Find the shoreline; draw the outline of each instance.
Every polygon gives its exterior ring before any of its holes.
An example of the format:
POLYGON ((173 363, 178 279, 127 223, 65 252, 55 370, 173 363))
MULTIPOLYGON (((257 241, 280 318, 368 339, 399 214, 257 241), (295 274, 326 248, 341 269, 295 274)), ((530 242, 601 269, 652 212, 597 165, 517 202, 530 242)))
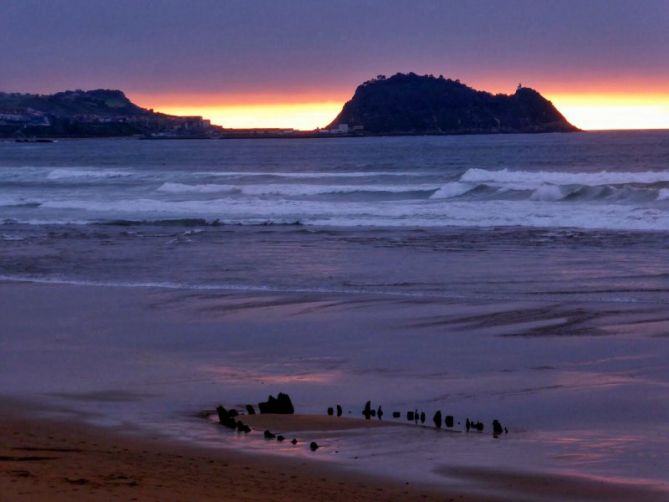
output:
MULTIPOLYGON (((389 428, 351 418, 350 431, 337 431, 323 411, 345 394, 344 409, 354 411, 367 398, 379 399, 378 385, 385 385, 384 372, 362 373, 370 386, 359 388, 355 371, 367 368, 367 357, 340 367, 332 357, 359 353, 401 341, 408 328, 418 336, 443 335, 443 328, 467 319, 478 324, 465 348, 472 353, 492 342, 522 348, 529 343, 523 338, 499 338, 505 331, 514 332, 516 324, 562 317, 561 311, 529 311, 510 306, 459 306, 436 302, 399 301, 259 293, 194 294, 189 291, 158 291, 148 288, 119 291, 113 288, 48 284, 0 283, 4 334, 0 339, 5 358, 2 369, 4 388, 0 390, 0 491, 15 495, 8 500, 71 500, 73 493, 85 500, 131 499, 168 500, 239 498, 269 500, 279 486, 287 486, 284 499, 387 500, 562 500, 567 489, 571 500, 666 500, 668 492, 663 473, 590 470, 581 463, 563 462, 568 456, 599 455, 620 432, 613 426, 602 435, 574 436, 568 424, 554 431, 556 440, 577 439, 581 447, 564 449, 544 442, 538 445, 523 440, 522 428, 536 416, 538 429, 552 427, 536 410, 555 403, 533 397, 521 415, 512 407, 491 406, 487 398, 448 402, 448 410, 458 417, 475 415, 487 421, 491 412, 516 429, 503 444, 485 436, 443 435, 438 439, 427 429, 400 426, 389 428), (256 424, 255 444, 190 417, 219 403, 237 407, 280 390, 287 391, 315 426, 256 424), (263 443, 262 432, 266 428, 278 433, 293 431, 300 442, 299 451, 282 452, 288 445, 263 443), (319 339, 325 344, 327 360, 308 350, 319 339), (307 446, 312 439, 324 447, 313 454, 307 446), (360 338, 369 331, 382 333, 384 338, 360 338), (101 429, 80 422, 114 425, 101 429), (274 350, 281 334, 281 351, 274 350), (332 332, 349 338, 332 338, 332 332), (141 435, 129 437, 123 431, 141 435)), ((446 377, 441 373, 421 378, 395 380, 397 397, 383 397, 384 410, 406 409, 401 397, 416 388, 428 388, 446 377)), ((618 459, 622 461, 640 452, 658 458, 646 467, 659 468, 665 455, 642 435, 636 439, 644 449, 632 448, 618 459)), ((513 397, 516 388, 525 388, 528 377, 524 372, 498 391, 513 397)), ((526 372, 536 379, 556 370, 542 368, 526 372)), ((411 394, 419 406, 434 394, 432 389, 423 396, 411 394)), ((442 389, 453 393, 459 382, 451 379, 442 389)), ((548 345, 543 337, 533 342, 542 353, 548 345)), ((463 375, 479 375, 480 370, 465 365, 463 375)), ((580 338, 591 345, 598 338, 580 338)), ((457 337, 442 346, 453 347, 457 337)))
POLYGON ((439 469, 446 481, 440 486, 423 485, 356 471, 337 464, 305 457, 291 458, 224 447, 217 449, 198 446, 146 432, 136 435, 77 422, 43 418, 31 418, 31 408, 20 401, 0 397, 0 492, 10 501, 33 500, 67 501, 74 500, 106 501, 111 499, 130 500, 270 500, 281 501, 342 500, 379 501, 383 500, 516 501, 596 500, 617 501, 633 500, 648 501, 666 500, 667 493, 652 484, 630 484, 595 478, 472 467, 456 467, 439 469))
MULTIPOLYGON (((645 128, 643 129, 581 129, 573 131, 513 132, 484 132, 414 133, 360 134, 343 134, 315 133, 311 131, 299 131, 295 134, 255 134, 251 133, 235 134, 225 134, 218 136, 206 137, 145 137, 141 134, 108 136, 37 136, 36 139, 46 139, 58 141, 118 140, 181 141, 226 140, 266 140, 285 139, 289 140, 336 139, 372 139, 426 137, 494 136, 543 135, 572 134, 576 133, 585 134, 595 134, 640 133, 669 132, 669 128, 645 128)), ((14 143, 23 138, 19 136, 5 136, 0 138, 0 142, 14 143)))
POLYGON ((10 398, 0 397, 0 492, 11 500, 94 500, 107 500, 112 497, 128 500, 354 500, 445 500, 454 499, 466 501, 494 500, 457 489, 453 490, 411 484, 368 474, 359 473, 330 462, 247 452, 229 447, 209 448, 171 439, 144 431, 138 435, 72 421, 30 417, 31 407, 10 398))

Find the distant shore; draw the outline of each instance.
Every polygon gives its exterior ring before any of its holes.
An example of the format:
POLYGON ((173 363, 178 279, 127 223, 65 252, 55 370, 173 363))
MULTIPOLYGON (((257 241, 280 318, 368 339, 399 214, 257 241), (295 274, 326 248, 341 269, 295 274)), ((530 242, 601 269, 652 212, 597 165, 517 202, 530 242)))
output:
POLYGON ((201 116, 183 116, 169 115, 139 106, 118 89, 73 90, 44 95, 0 92, 0 137, 23 138, 140 136, 153 139, 213 139, 269 137, 323 137, 488 134, 575 132, 579 130, 565 119, 553 105, 536 91, 519 85, 514 95, 492 94, 470 88, 459 81, 431 75, 417 75, 398 73, 388 78, 380 75, 358 86, 351 100, 346 102, 341 111, 330 124, 307 131, 284 128, 224 128, 201 116))
POLYGON ((218 140, 241 139, 314 139, 359 138, 415 137, 421 137, 430 136, 434 137, 447 136, 484 136, 529 134, 533 135, 548 134, 568 134, 563 132, 442 132, 403 132, 376 134, 363 134, 359 133, 351 134, 334 134, 309 131, 298 131, 283 133, 273 133, 245 131, 223 133, 213 136, 155 136, 133 135, 107 136, 61 136, 55 135, 39 136, 32 138, 0 137, 0 141, 6 141, 22 143, 39 143, 50 142, 42 140, 124 139, 157 141, 174 140, 218 140))

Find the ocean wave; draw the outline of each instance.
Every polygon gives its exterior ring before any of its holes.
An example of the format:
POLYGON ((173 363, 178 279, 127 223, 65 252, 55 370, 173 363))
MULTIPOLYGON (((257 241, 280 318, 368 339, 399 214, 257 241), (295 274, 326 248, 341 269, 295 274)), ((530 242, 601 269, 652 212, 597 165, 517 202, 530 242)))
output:
POLYGON ((29 208, 35 208, 40 206, 41 202, 36 201, 27 199, 23 197, 18 197, 7 196, 3 197, 0 197, 0 207, 5 207, 9 208, 13 207, 16 208, 20 207, 29 208))
POLYGON ((207 184, 191 185, 179 183, 165 183, 156 190, 163 192, 176 193, 239 193, 252 196, 266 196, 270 195, 281 196, 305 196, 335 194, 360 193, 366 192, 371 193, 396 193, 429 192, 438 190, 440 186, 422 184, 422 185, 403 184, 393 185, 376 185, 372 184, 356 185, 325 185, 303 184, 273 184, 239 185, 207 184))
POLYGON ((10 226, 21 225, 40 226, 63 225, 89 225, 93 223, 93 221, 88 219, 73 219, 53 218, 47 219, 27 218, 29 219, 21 218, 5 218, 0 221, 0 225, 6 225, 10 226))
POLYGON ((535 186, 530 184, 522 185, 503 186, 492 183, 474 183, 452 182, 444 185, 432 195, 430 199, 445 199, 458 198, 482 200, 512 200, 521 201, 525 200, 550 203, 555 202, 571 203, 576 202, 611 202, 623 204, 639 203, 663 200, 669 197, 669 189, 659 189, 655 186, 619 185, 606 185, 594 186, 573 184, 569 185, 557 185, 546 183, 535 186))
POLYGON ((59 168, 51 170, 46 177, 51 180, 71 179, 90 178, 117 178, 131 176, 133 173, 129 171, 115 170, 100 168, 89 169, 69 168, 59 168))
POLYGON ((193 185, 171 182, 164 182, 157 190, 157 191, 169 193, 211 193, 232 192, 239 191, 237 187, 232 185, 210 184, 201 184, 193 185))
POLYGON ((23 241, 26 239, 25 238, 15 234, 0 233, 0 241, 23 241))
POLYGON ((444 199, 456 197, 463 195, 475 189, 479 185, 468 183, 456 182, 452 182, 446 184, 442 186, 433 194, 431 196, 432 199, 444 199))
POLYGON ((470 168, 462 174, 454 186, 465 184, 471 187, 470 193, 486 191, 487 198, 492 199, 498 198, 505 199, 528 200, 543 202, 580 202, 587 201, 614 202, 624 204, 665 200, 664 197, 669 197, 669 171, 611 172, 607 171, 591 172, 521 171, 516 171, 505 169, 496 171, 474 168, 470 168))
MULTIPOLYGON (((95 225, 103 225, 127 227, 136 226, 172 226, 195 227, 216 227, 231 224, 217 219, 195 218, 175 218, 171 219, 146 220, 114 220, 91 222, 95 225)), ((303 224, 298 220, 284 221, 276 221, 269 219, 262 222, 243 225, 246 226, 300 226, 303 224)))
MULTIPOLYGON (((372 293, 384 296, 399 297, 424 297, 428 294, 416 291, 398 291, 349 287, 286 287, 271 285, 261 285, 237 283, 198 284, 182 282, 150 281, 100 281, 80 279, 40 277, 29 276, 0 274, 0 282, 13 282, 79 286, 125 288, 142 288, 177 290, 230 291, 265 293, 301 293, 324 294, 368 294, 372 293)), ((456 299, 463 298, 463 295, 429 293, 430 296, 437 296, 456 299)))
POLYGON ((118 220, 191 220, 201 218, 208 221, 218 220, 220 224, 256 225, 269 223, 286 224, 297 221, 305 225, 329 226, 412 227, 503 227, 566 228, 625 230, 669 231, 669 212, 662 208, 645 205, 620 204, 601 201, 594 203, 586 201, 566 203, 552 203, 539 200, 507 200, 425 199, 399 203, 395 201, 337 202, 278 199, 245 199, 233 202, 230 198, 195 201, 167 201, 148 199, 103 202, 86 200, 76 201, 45 202, 43 206, 72 210, 79 209, 92 221, 100 222, 118 220))
POLYGON ((186 218, 196 213, 204 213, 223 208, 230 202, 225 199, 219 199, 196 201, 168 201, 152 199, 140 198, 138 199, 124 199, 107 201, 88 199, 68 199, 44 201, 41 207, 48 209, 79 210, 102 213, 131 213, 135 214, 150 213, 177 213, 182 218, 186 218))
POLYGON ((19 225, 42 226, 61 226, 65 225, 86 226, 105 226, 128 227, 150 226, 169 227, 214 227, 227 226, 250 227, 266 227, 270 226, 283 227, 300 227, 304 225, 301 220, 290 218, 257 217, 244 220, 235 218, 224 219, 218 218, 176 218, 152 219, 65 219, 61 218, 45 219, 30 219, 6 218, 0 221, 0 225, 14 226, 19 225))
POLYGON ((430 192, 440 189, 438 185, 427 185, 423 184, 419 185, 406 184, 390 185, 375 185, 371 184, 359 185, 299 185, 277 184, 269 184, 267 185, 254 185, 240 186, 241 192, 247 195, 261 196, 270 195, 303 196, 335 194, 360 193, 397 193, 430 192))
POLYGON ((498 170, 489 170, 477 168, 470 168, 461 175, 460 182, 483 183, 504 186, 516 187, 520 189, 535 189, 542 185, 575 185, 590 186, 636 184, 646 185, 660 183, 669 183, 669 171, 638 171, 616 172, 610 171, 588 172, 531 171, 513 170, 506 169, 498 170))
POLYGON ((558 201, 563 199, 566 194, 562 191, 561 187, 553 185, 548 185, 544 184, 532 192, 530 196, 530 200, 539 201, 558 201))
POLYGON ((228 177, 269 177, 292 178, 303 178, 307 179, 320 178, 363 178, 389 176, 398 177, 410 177, 433 176, 438 173, 431 171, 369 171, 313 172, 283 172, 261 171, 200 171, 192 174, 198 175, 228 177))
POLYGON ((371 214, 353 214, 322 218, 316 215, 304 220, 305 224, 329 226, 394 227, 403 226, 420 228, 426 227, 497 228, 510 227, 543 228, 566 228, 588 230, 632 231, 665 232, 669 231, 669 213, 661 208, 638 207, 616 204, 599 204, 581 203, 548 205, 544 202, 531 200, 515 201, 494 200, 492 201, 468 201, 448 202, 435 206, 422 206, 418 208, 388 208, 383 213, 371 214))

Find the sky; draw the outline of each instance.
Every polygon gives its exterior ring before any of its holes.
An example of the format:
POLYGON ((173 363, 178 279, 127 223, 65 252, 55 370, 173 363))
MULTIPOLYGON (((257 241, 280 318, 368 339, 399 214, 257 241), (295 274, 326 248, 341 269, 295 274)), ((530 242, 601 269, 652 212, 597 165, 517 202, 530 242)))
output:
POLYGON ((573 124, 586 129, 669 128, 669 0, 125 0, 0 0, 0 91, 48 93, 68 89, 121 88, 135 103, 168 113, 202 115, 225 127, 288 127, 310 129, 329 124, 360 83, 379 74, 391 75, 397 72, 444 75, 479 89, 512 94, 519 83, 542 92, 573 124))

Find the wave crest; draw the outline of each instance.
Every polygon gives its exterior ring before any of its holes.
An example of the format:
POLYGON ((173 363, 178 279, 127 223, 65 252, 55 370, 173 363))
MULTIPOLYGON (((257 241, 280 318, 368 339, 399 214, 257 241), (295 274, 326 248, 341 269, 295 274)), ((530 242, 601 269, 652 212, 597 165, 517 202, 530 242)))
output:
POLYGON ((58 168, 49 172, 47 178, 51 180, 91 178, 117 178, 130 176, 133 174, 127 171, 103 169, 87 169, 65 168, 58 168))
POLYGON ((439 185, 375 185, 371 184, 355 185, 277 184, 234 185, 212 184, 191 185, 179 183, 165 183, 159 187, 157 191, 173 193, 239 193, 251 196, 302 196, 346 194, 365 192, 382 193, 395 193, 428 192, 439 190, 439 185))
POLYGON ((609 185, 669 183, 669 171, 641 171, 613 172, 609 171, 589 172, 530 171, 504 169, 500 170, 490 170, 475 168, 470 168, 461 176, 460 181, 467 182, 519 186, 529 188, 538 188, 541 184, 564 185, 579 185, 592 186, 609 185))

